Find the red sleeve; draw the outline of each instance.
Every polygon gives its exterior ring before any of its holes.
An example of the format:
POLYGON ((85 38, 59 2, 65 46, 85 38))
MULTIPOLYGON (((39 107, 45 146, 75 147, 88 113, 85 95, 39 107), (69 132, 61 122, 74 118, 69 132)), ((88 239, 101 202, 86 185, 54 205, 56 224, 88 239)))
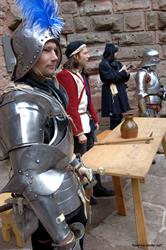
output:
POLYGON ((75 135, 79 134, 83 132, 83 130, 80 117, 78 110, 79 103, 78 102, 78 95, 77 86, 74 79, 70 73, 66 70, 63 70, 56 75, 58 81, 65 89, 67 93, 69 99, 67 107, 67 113, 69 114, 73 121, 72 128, 74 135, 75 135))

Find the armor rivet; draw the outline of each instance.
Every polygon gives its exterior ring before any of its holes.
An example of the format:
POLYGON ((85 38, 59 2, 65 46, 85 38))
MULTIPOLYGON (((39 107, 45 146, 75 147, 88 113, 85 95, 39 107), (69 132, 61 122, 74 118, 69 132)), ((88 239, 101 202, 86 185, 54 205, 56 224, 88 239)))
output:
POLYGON ((32 184, 32 181, 30 181, 29 184, 32 184))
POLYGON ((39 164, 40 162, 39 158, 37 161, 36 159, 36 163, 39 164))
POLYGON ((17 172, 22 173, 22 171, 20 170, 17 172))
POLYGON ((26 175, 27 176, 29 176, 28 172, 26 175))
POLYGON ((38 197, 38 195, 36 194, 33 196, 38 197))
POLYGON ((35 59, 36 59, 36 56, 32 57, 35 59))
POLYGON ((41 39, 41 43, 42 42, 45 40, 41 39))
POLYGON ((41 51, 38 50, 35 52, 39 53, 41 51))
POLYGON ((33 176, 30 176, 31 179, 33 179, 33 176))
POLYGON ((56 220, 58 224, 61 223, 61 219, 59 218, 56 219, 56 220))
POLYGON ((29 66, 26 66, 27 69, 29 69, 29 66))
POLYGON ((30 65, 31 64, 34 62, 30 61, 30 65))

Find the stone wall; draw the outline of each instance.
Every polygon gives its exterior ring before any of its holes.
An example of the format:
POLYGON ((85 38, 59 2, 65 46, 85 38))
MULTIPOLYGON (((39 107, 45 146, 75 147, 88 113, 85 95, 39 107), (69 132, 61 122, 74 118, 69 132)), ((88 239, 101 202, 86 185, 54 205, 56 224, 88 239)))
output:
MULTIPOLYGON (((161 62, 158 67, 158 73, 162 84, 165 84, 166 80, 166 26, 166 0, 95 0, 85 0, 69 1, 61 0, 61 9, 65 24, 63 34, 61 37, 61 44, 64 52, 67 43, 73 40, 79 39, 83 39, 88 45, 90 53, 90 60, 88 65, 88 69, 90 73, 91 85, 93 96, 93 100, 96 109, 100 112, 101 83, 98 73, 98 65, 101 59, 104 47, 106 42, 112 42, 118 44, 120 48, 118 58, 125 64, 133 64, 135 68, 136 68, 140 61, 144 49, 152 47, 157 49, 159 51, 161 62)), ((13 22, 17 15, 17 11, 12 0, 1 0, 0 7, 0 36, 11 33, 8 26, 13 22)), ((3 89, 9 79, 9 75, 7 72, 2 47, 2 40, 0 43, 0 88, 3 89)), ((128 83, 128 94, 130 101, 131 107, 136 110, 135 85, 133 73, 128 83)), ((62 61, 65 62, 65 56, 62 61)))

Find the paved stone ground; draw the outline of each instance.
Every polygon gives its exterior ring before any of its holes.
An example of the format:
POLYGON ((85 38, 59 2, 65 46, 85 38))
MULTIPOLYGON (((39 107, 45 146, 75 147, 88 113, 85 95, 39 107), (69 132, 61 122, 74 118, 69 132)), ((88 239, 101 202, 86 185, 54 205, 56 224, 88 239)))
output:
MULTIPOLYGON (((134 250, 141 249, 136 246, 136 234, 134 216, 133 204, 130 179, 124 178, 122 181, 123 183, 125 198, 127 209, 127 216, 121 216, 117 215, 114 197, 107 199, 99 199, 97 205, 92 207, 92 224, 87 226, 87 231, 85 239, 85 250, 134 250)), ((141 185, 143 200, 149 243, 151 246, 149 250, 166 250, 166 161, 163 154, 156 154, 156 163, 152 165, 149 173, 145 180, 141 185)), ((4 163, 0 165, 0 186, 4 186, 7 180, 7 171, 4 163)), ((14 250, 18 249, 15 244, 14 238, 8 243, 4 243, 0 237, 0 249, 5 250, 9 249, 14 250)), ((103 181, 107 187, 110 182, 110 177, 103 177, 103 181)), ((30 242, 28 242, 23 250, 31 250, 30 242)))

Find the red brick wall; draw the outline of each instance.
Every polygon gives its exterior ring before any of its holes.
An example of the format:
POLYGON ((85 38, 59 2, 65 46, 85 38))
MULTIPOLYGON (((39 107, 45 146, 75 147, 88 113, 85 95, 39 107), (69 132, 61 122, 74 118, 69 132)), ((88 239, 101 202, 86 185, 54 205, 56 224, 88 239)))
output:
MULTIPOLYGON (((139 64, 143 52, 145 48, 153 47, 159 50, 161 62, 158 67, 158 72, 161 82, 165 84, 166 80, 166 27, 166 0, 98 0, 94 1, 86 0, 69 1, 61 0, 61 9, 63 17, 66 22, 61 40, 62 48, 64 49, 67 43, 76 39, 83 39, 88 45, 90 53, 90 61, 88 67, 89 71, 91 74, 91 84, 94 104, 97 110, 100 111, 101 82, 98 73, 98 65, 101 59, 105 43, 111 41, 120 45, 119 59, 126 64, 132 63, 135 67, 139 64)), ((0 36, 11 33, 7 27, 12 21, 17 14, 17 10, 14 6, 14 0, 1 0, 0 7, 0 36)), ((0 42, 0 87, 2 90, 9 80, 9 76, 6 70, 2 46, 2 42, 0 42)), ((130 101, 132 107, 136 108, 135 87, 134 76, 132 76, 128 83, 128 94, 130 101)), ((66 60, 64 56, 63 61, 66 60)))

